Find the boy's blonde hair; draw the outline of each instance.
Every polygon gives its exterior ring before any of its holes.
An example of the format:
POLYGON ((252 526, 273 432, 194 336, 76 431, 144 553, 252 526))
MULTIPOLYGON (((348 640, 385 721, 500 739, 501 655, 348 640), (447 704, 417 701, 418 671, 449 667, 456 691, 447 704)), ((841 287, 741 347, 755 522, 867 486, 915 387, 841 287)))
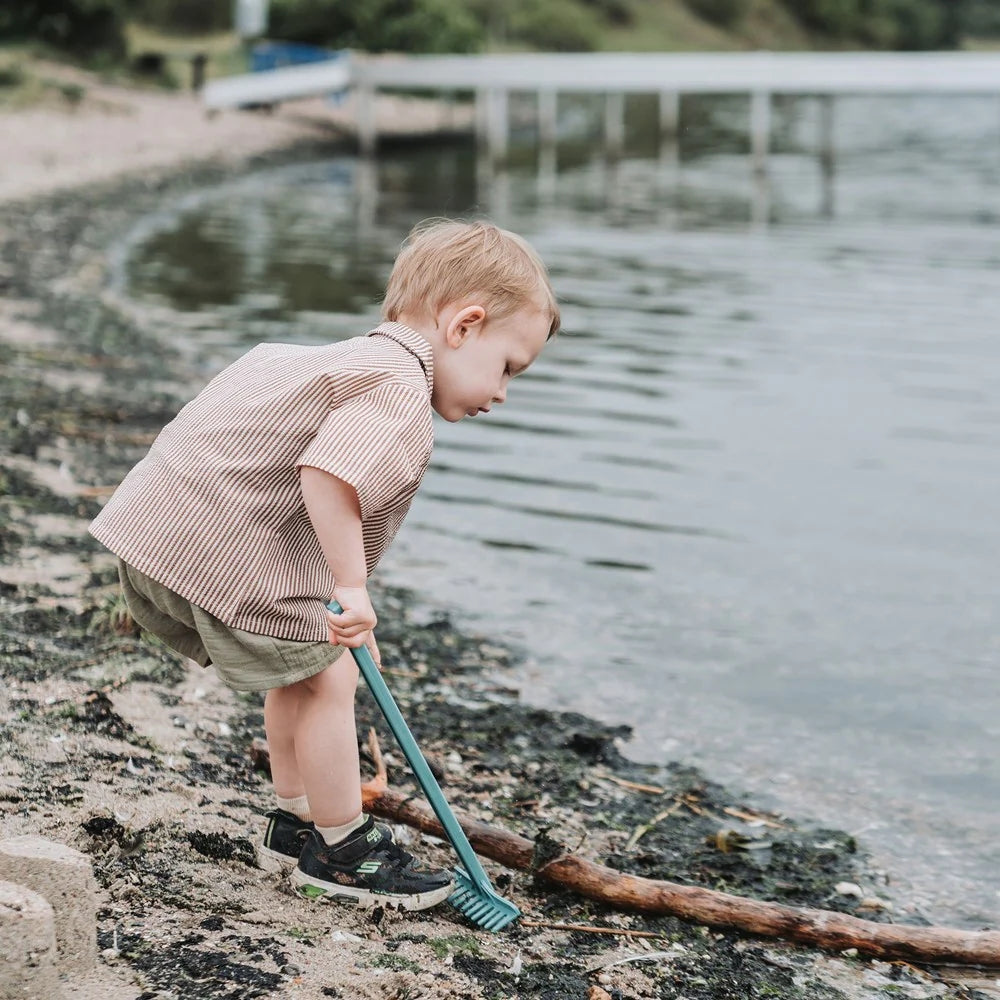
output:
POLYGON ((560 315, 544 262, 523 238, 487 222, 429 219, 413 227, 396 261, 388 283, 382 307, 383 318, 392 322, 406 315, 435 316, 446 304, 480 299, 487 310, 487 319, 504 317, 525 306, 536 305, 550 317, 550 338, 559 329, 560 315))

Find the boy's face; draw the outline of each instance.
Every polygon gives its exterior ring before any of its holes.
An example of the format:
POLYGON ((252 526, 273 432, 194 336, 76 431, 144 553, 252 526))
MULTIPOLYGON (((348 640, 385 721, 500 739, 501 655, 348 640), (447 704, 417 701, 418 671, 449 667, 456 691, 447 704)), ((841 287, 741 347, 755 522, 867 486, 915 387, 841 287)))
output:
POLYGON ((452 423, 488 410, 494 405, 504 402, 510 380, 528 368, 539 355, 549 335, 550 321, 547 314, 532 304, 500 319, 488 320, 481 306, 470 306, 459 309, 445 309, 439 317, 443 335, 441 346, 436 356, 432 405, 439 415, 452 423))

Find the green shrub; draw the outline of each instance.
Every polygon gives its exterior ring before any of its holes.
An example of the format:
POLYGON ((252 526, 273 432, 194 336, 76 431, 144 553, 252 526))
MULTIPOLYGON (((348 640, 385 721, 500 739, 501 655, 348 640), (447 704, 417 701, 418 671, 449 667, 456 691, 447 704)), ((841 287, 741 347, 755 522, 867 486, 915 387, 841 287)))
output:
POLYGON ((726 28, 732 27, 745 16, 751 5, 751 0, 685 0, 686 6, 694 13, 704 20, 721 27, 726 28))
POLYGON ((231 29, 234 23, 234 0, 132 0, 130 11, 135 19, 143 23, 171 32, 186 34, 200 34, 231 29))
POLYGON ((466 6, 447 0, 272 0, 268 33, 271 38, 339 48, 349 47, 369 51, 445 52, 468 52, 481 48, 485 35, 484 28, 466 6))
POLYGON ((510 13, 507 25, 508 38, 519 41, 541 50, 552 51, 590 51, 600 48, 602 24, 592 10, 570 0, 524 0, 521 4, 510 13))
POLYGON ((968 0, 961 16, 961 30, 970 35, 984 37, 1000 37, 1000 3, 995 0, 968 0))
POLYGON ((857 41, 871 47, 889 49, 926 49, 954 47, 958 41, 962 22, 960 6, 955 0, 783 0, 784 4, 804 26, 833 38, 857 41))
POLYGON ((596 14, 606 23, 614 25, 623 26, 632 23, 635 15, 630 0, 582 0, 583 4, 593 9, 596 14))
POLYGON ((124 30, 124 4, 115 0, 19 0, 15 3, 0 4, 0 39, 37 40, 80 58, 118 61, 124 57, 126 49, 124 30))
MULTIPOLYGON (((0 88, 15 88, 23 85, 27 78, 24 68, 18 62, 5 65, 0 65, 0 88)), ((2 480, 0 480, 0 485, 2 485, 2 480)))
POLYGON ((889 5, 894 29, 894 39, 891 47, 895 49, 914 50, 932 49, 955 44, 955 39, 945 39, 945 12, 942 4, 926 0, 922 3, 897 1, 889 5))
POLYGON ((832 37, 850 37, 856 34, 860 27, 861 15, 859 7, 859 0, 784 0, 785 5, 806 27, 823 33, 832 37))

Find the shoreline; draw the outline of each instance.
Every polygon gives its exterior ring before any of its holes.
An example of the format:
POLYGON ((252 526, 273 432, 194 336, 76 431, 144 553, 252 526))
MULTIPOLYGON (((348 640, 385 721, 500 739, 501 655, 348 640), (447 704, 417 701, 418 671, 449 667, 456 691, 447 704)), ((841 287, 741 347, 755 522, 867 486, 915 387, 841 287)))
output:
MULTIPOLYGON (((109 629, 115 588, 112 558, 84 533, 99 504, 187 396, 186 385, 202 376, 139 309, 125 313, 105 288, 107 248, 127 224, 165 194, 303 155, 299 146, 236 162, 191 164, 152 180, 134 176, 10 205, 0 236, 0 358, 3 362, 0 464, 0 626, 0 670, 8 682, 0 698, 5 765, 0 774, 0 836, 38 830, 90 853, 100 885, 98 928, 102 957, 103 996, 165 997, 197 980, 201 997, 407 995, 434 997, 586 997, 595 986, 621 998, 868 997, 988 997, 992 977, 928 973, 692 927, 673 918, 642 918, 535 885, 525 873, 513 873, 505 890, 536 919, 651 931, 666 959, 608 964, 650 950, 633 940, 523 927, 497 937, 476 932, 445 907, 407 917, 367 915, 308 905, 289 894, 279 879, 246 863, 261 811, 269 807, 270 786, 251 764, 249 743, 261 733, 260 706, 154 646, 109 629)), ((769 817, 784 829, 753 825, 746 832, 772 840, 766 857, 711 845, 725 807, 760 812, 690 768, 630 762, 620 750, 627 733, 583 716, 534 709, 498 683, 511 655, 490 640, 463 634, 433 607, 408 612, 405 592, 386 589, 380 638, 391 684, 424 747, 446 775, 445 793, 460 811, 535 838, 543 830, 586 855, 629 871, 765 898, 856 912, 858 899, 835 892, 838 882, 857 882, 888 903, 894 901, 844 833, 800 828, 786 817, 769 817), (673 800, 691 794, 701 813, 681 807, 628 849, 628 840, 673 800), (626 789, 612 778, 661 787, 667 799, 626 789)), ((364 695, 359 700, 359 735, 375 722, 390 760, 392 787, 407 787, 399 756, 364 695)), ((417 852, 451 865, 447 847, 424 840, 417 852)), ((891 920, 889 908, 868 915, 891 920)))
MULTIPOLYGON (((11 110, 0 105, 0 205, 52 196, 86 186, 128 181, 144 176, 148 183, 156 183, 179 171, 212 164, 231 170, 258 157, 281 154, 295 147, 337 150, 356 148, 357 136, 353 95, 336 104, 320 97, 286 102, 269 109, 208 112, 197 92, 133 88, 103 82, 93 73, 37 59, 30 64, 32 72, 63 97, 52 95, 28 107, 11 110)), ((379 94, 376 104, 381 139, 386 142, 429 140, 471 131, 473 109, 434 99, 379 94)))

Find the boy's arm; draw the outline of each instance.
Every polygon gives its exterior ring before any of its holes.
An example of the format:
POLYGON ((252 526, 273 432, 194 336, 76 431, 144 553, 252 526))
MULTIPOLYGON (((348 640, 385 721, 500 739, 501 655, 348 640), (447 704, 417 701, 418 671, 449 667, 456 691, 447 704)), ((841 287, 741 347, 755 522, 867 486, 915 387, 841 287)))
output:
POLYGON ((339 615, 328 612, 331 642, 357 649, 368 642, 377 663, 379 658, 371 631, 378 622, 366 588, 367 572, 360 508, 356 491, 350 484, 322 470, 309 466, 302 466, 299 470, 303 498, 311 523, 335 580, 333 595, 345 610, 339 615))

